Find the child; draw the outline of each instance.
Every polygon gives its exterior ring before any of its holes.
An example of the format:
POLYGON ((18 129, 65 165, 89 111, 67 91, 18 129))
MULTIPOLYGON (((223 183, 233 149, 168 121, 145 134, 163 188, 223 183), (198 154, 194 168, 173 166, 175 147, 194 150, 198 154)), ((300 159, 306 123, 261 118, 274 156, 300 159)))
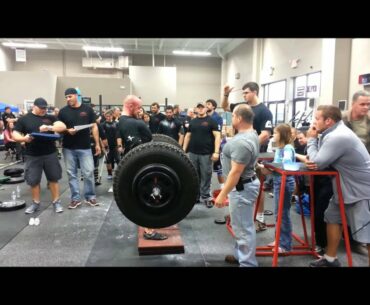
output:
MULTIPOLYGON (((290 215, 291 199, 295 186, 295 181, 294 176, 287 176, 286 183, 284 201, 281 229, 280 239, 278 251, 281 254, 292 250, 292 225, 290 215)), ((295 162, 295 151, 292 145, 292 138, 291 127, 287 124, 278 124, 274 130, 274 138, 277 148, 275 152, 274 162, 280 163, 295 162)), ((275 218, 277 222, 278 205, 280 194, 281 176, 277 174, 273 173, 273 182, 275 206, 275 218)), ((263 168, 263 173, 265 174, 271 173, 267 169, 263 168)), ((275 242, 272 242, 268 245, 274 247, 275 242)))

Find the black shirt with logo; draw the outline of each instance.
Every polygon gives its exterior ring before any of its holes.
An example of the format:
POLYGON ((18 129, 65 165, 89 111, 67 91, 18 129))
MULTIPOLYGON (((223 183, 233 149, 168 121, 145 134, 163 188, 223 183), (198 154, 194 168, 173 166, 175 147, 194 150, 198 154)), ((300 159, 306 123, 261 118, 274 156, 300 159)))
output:
POLYGON ((108 144, 110 148, 115 148, 117 145, 116 139, 118 123, 117 121, 113 121, 111 122, 105 121, 104 123, 100 124, 102 127, 105 133, 106 137, 108 141, 108 144))
MULTIPOLYGON (((78 108, 74 108, 67 105, 60 110, 58 117, 58 119, 64 123, 68 129, 78 125, 84 125, 88 124, 95 123, 96 116, 93 110, 89 105, 81 104, 78 108)), ((90 128, 86 128, 79 131, 73 136, 67 133, 63 137, 63 147, 69 149, 90 149, 90 128)))
MULTIPOLYGON (((15 125, 14 130, 25 135, 34 132, 40 133, 39 127, 42 125, 52 125, 57 120, 55 116, 50 115, 40 116, 36 115, 30 112, 18 120, 15 125)), ((26 143, 26 149, 25 154, 27 155, 36 156, 47 155, 55 152, 56 150, 55 142, 53 140, 36 137, 29 143, 26 143)), ((54 132, 49 131, 48 133, 53 134, 54 132)))
POLYGON ((12 118, 12 119, 16 118, 15 116, 12 112, 8 113, 4 112, 2 115, 2 119, 4 124, 4 129, 8 128, 7 127, 8 122, 7 121, 8 118, 12 118))
POLYGON ((191 120, 189 124, 189 128, 188 132, 192 134, 189 143, 188 151, 195 154, 206 155, 213 154, 215 148, 214 143, 215 139, 212 131, 218 131, 218 127, 216 123, 211 117, 207 116, 203 118, 198 117, 191 120))
POLYGON ((118 128, 117 133, 117 137, 122 139, 123 143, 124 150, 124 154, 125 154, 138 145, 144 143, 152 141, 152 135, 150 130, 143 120, 124 115, 122 115, 119 120, 118 128))
POLYGON ((160 122, 158 129, 158 133, 161 134, 163 134, 169 136, 177 141, 179 140, 179 134, 181 130, 182 126, 182 124, 179 120, 175 119, 169 120, 166 118, 160 122))
POLYGON ((158 133, 159 123, 167 117, 162 113, 158 112, 160 113, 154 114, 153 113, 150 117, 149 126, 151 133, 158 133))

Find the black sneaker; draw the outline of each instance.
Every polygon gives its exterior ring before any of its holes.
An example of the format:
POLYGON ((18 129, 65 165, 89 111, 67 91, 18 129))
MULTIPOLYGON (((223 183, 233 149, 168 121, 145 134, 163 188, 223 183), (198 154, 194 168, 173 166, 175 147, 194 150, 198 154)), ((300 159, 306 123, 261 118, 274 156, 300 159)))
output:
POLYGON ((309 266, 312 267, 340 267, 341 265, 338 259, 336 258, 333 262, 329 262, 325 257, 323 257, 319 259, 310 263, 309 266))

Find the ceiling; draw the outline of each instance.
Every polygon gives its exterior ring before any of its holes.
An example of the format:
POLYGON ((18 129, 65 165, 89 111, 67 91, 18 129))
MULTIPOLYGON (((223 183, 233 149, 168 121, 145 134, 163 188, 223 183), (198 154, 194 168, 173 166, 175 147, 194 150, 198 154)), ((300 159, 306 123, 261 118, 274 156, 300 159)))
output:
POLYGON ((37 38, 33 39, 29 38, 14 38, 16 39, 8 38, 4 39, 0 39, 0 43, 4 42, 33 43, 42 43, 48 45, 48 49, 63 50, 82 50, 82 46, 86 45, 106 47, 120 47, 124 48, 126 54, 148 54, 163 55, 173 55, 172 50, 201 51, 210 51, 214 57, 222 57, 247 40, 248 39, 236 39, 228 38, 224 39, 220 38, 167 38, 163 39, 159 38, 128 38, 101 38, 37 38))

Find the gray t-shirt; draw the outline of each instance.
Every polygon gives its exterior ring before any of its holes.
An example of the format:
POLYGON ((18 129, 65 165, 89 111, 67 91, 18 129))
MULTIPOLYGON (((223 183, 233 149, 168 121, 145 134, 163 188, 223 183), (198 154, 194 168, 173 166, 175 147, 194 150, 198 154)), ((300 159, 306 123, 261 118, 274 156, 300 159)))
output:
POLYGON ((246 164, 245 168, 241 176, 244 179, 253 177, 255 174, 255 166, 257 161, 259 149, 259 141, 257 133, 254 130, 249 132, 244 132, 236 134, 232 139, 228 141, 224 147, 222 152, 221 159, 223 170, 224 176, 227 177, 231 169, 231 161, 241 164, 246 164))

